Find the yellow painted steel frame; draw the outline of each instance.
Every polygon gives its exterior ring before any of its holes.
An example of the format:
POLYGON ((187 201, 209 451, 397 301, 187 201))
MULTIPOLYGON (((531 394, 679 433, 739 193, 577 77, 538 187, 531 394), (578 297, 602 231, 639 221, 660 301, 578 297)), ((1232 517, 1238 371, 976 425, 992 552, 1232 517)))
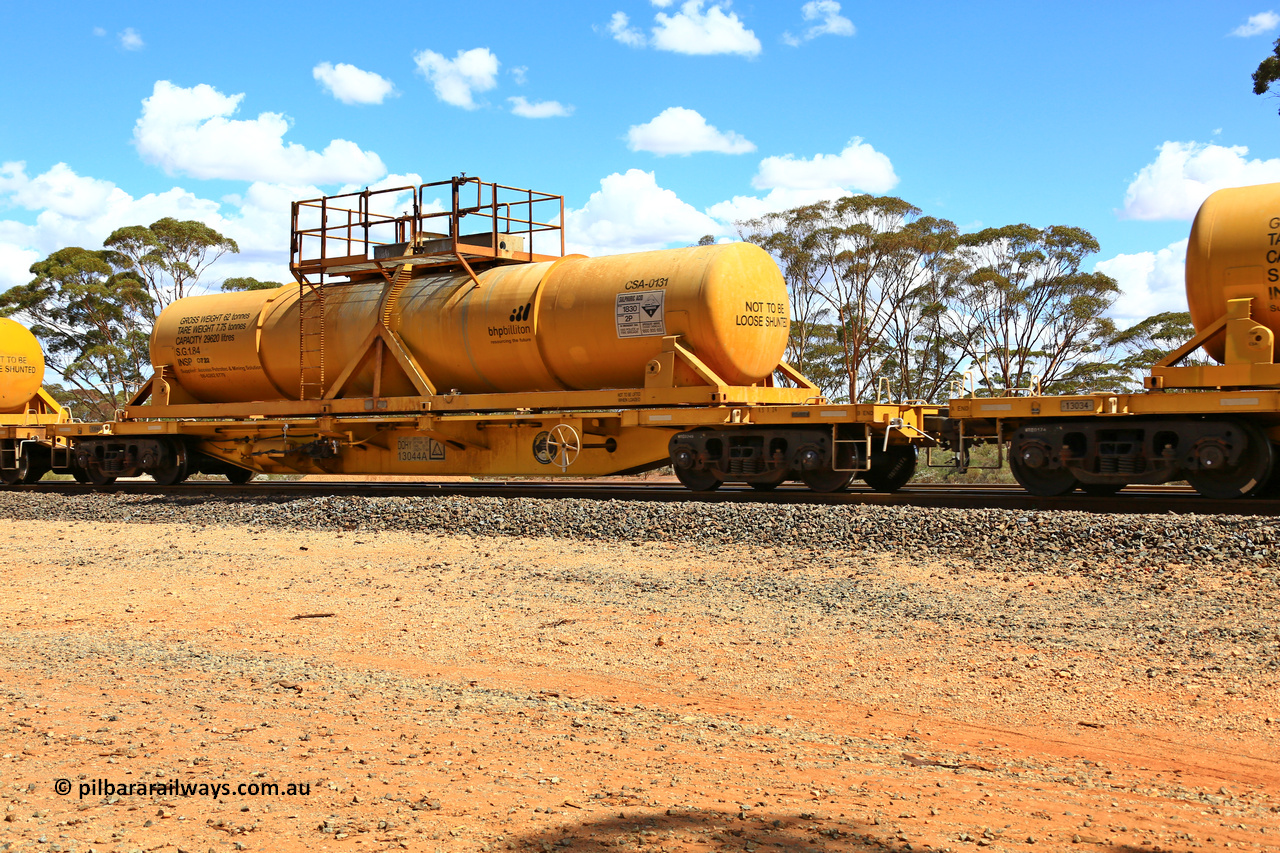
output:
POLYGON ((69 448, 68 439, 55 433, 55 426, 69 422, 71 414, 43 389, 39 389, 22 411, 0 414, 0 445, 7 449, 0 456, 16 450, 20 443, 33 441, 50 449, 57 449, 63 458, 54 461, 66 462, 58 467, 69 466, 69 456, 64 453, 69 448))
POLYGON ((1191 391, 1179 393, 1141 393, 979 398, 961 398, 949 400, 949 417, 971 423, 967 430, 972 432, 983 424, 1000 423, 1001 439, 1007 439, 1023 422, 1041 419, 1109 418, 1122 419, 1127 417, 1230 416, 1247 415, 1265 429, 1273 439, 1280 440, 1280 389, 1269 390, 1227 391, 1191 391))
POLYGON ((55 424, 66 422, 69 418, 69 412, 42 388, 36 393, 21 411, 0 414, 0 427, 20 427, 55 424))
POLYGON ((469 412, 562 409, 591 409, 623 407, 690 405, 696 406, 723 405, 800 404, 820 400, 813 388, 787 388, 760 386, 691 386, 626 389, 475 394, 442 394, 420 397, 361 397, 324 400, 278 401, 239 403, 198 403, 181 401, 190 399, 172 378, 163 379, 163 370, 148 383, 120 414, 120 420, 163 418, 197 418, 298 417, 370 413, 469 412))
POLYGON ((1253 298, 1248 296, 1227 299, 1228 313, 1207 326, 1194 337, 1162 359, 1154 366, 1145 384, 1150 390, 1205 388, 1252 388, 1280 386, 1280 366, 1274 363, 1275 340, 1272 330, 1252 319, 1253 298), (1219 365, 1175 366, 1178 362, 1216 336, 1223 334, 1225 329, 1224 363, 1219 365))
POLYGON ((1024 420, 1048 419, 1150 417, 1245 416, 1265 429, 1273 440, 1280 440, 1280 365, 1274 363, 1274 332, 1252 319, 1253 297, 1228 298, 1228 313, 1156 363, 1146 381, 1147 392, 1064 396, 972 397, 949 400, 949 417, 971 422, 968 431, 982 431, 1006 441, 1024 420), (1177 363, 1216 335, 1225 335, 1224 364, 1176 367, 1177 363))
POLYGON ((122 436, 184 436, 197 442, 199 451, 232 464, 267 473, 399 474, 424 476, 595 477, 642 471, 668 464, 668 444, 673 433, 692 428, 746 429, 755 426, 819 427, 834 431, 845 425, 867 425, 857 433, 871 435, 877 443, 932 445, 933 420, 941 415, 940 407, 920 404, 826 404, 806 389, 720 387, 493 395, 461 395, 456 398, 367 399, 271 403, 129 407, 126 419, 109 424, 74 424, 58 427, 58 433, 74 441, 79 436, 110 434, 122 436), (576 458, 565 464, 547 449, 552 432, 565 424, 578 438, 576 458), (508 411, 477 411, 479 402, 494 403, 502 397, 508 411), (310 407, 309 414, 279 411, 310 407), (665 397, 665 406, 644 403, 665 397), (553 408, 534 405, 554 401, 561 405, 553 408), (433 406, 414 412, 409 405, 433 406), (694 405, 680 405, 686 395, 694 405))

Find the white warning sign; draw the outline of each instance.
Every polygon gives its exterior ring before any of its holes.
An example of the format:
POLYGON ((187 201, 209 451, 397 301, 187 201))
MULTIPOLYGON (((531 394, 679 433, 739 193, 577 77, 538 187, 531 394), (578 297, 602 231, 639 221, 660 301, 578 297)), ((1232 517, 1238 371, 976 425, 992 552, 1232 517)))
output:
POLYGON ((665 291, 660 290, 619 293, 616 298, 616 324, 618 337, 622 338, 665 335, 664 304, 665 291))

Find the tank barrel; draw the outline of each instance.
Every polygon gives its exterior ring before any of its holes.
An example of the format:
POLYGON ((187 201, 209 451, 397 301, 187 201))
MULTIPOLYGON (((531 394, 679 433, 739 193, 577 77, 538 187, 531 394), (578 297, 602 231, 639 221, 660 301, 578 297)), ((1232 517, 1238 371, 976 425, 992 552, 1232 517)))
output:
MULTIPOLYGON (((676 338, 705 365, 706 375, 675 363, 670 384, 748 386, 766 381, 783 358, 789 334, 789 305, 785 283, 774 259, 754 244, 733 243, 593 258, 570 256, 549 261, 494 266, 472 274, 457 267, 418 274, 406 263, 389 281, 381 276, 324 286, 323 335, 308 335, 322 341, 326 389, 341 381, 343 396, 410 396, 423 393, 409 371, 396 368, 399 345, 438 392, 480 393, 645 388, 646 376, 660 369, 665 339, 676 338), (386 332, 394 357, 366 357, 371 337, 386 332)), ((174 302, 159 317, 152 336, 151 357, 155 369, 165 367, 198 402, 232 402, 298 399, 301 385, 300 287, 290 286, 276 290, 195 296, 174 302)))

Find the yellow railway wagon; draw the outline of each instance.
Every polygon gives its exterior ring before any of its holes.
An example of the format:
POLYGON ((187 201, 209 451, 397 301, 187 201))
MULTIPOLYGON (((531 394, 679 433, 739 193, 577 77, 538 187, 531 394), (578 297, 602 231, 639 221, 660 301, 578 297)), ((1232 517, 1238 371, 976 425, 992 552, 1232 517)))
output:
POLYGON ((152 337, 153 377, 112 424, 59 426, 58 434, 74 444, 76 463, 94 483, 147 473, 162 483, 178 483, 196 470, 245 481, 256 473, 404 474, 422 476, 595 477, 640 472, 670 464, 686 487, 704 492, 731 481, 766 490, 795 479, 818 491, 838 491, 857 476, 879 489, 896 490, 914 473, 918 447, 931 446, 941 409, 918 403, 829 404, 813 385, 783 361, 790 325, 787 289, 775 262, 755 245, 727 244, 595 258, 563 255, 561 198, 460 177, 446 182, 306 200, 294 203, 291 270, 298 284, 273 291, 196 296, 175 302, 161 314, 152 337), (425 201, 438 191, 450 194, 452 207, 437 213, 425 201), (378 206, 409 212, 380 216, 378 206), (560 254, 533 251, 559 243, 560 254))
POLYGON ((65 470, 69 463, 66 438, 55 437, 53 426, 69 422, 68 412, 42 388, 45 370, 44 356, 38 341, 30 331, 14 320, 0 317, 0 484, 13 485, 37 481, 61 461, 65 470))
POLYGON ((949 416, 941 437, 963 466, 970 445, 989 441, 1007 447, 1010 470, 1023 487, 1035 495, 1054 496, 1079 488, 1090 494, 1109 495, 1126 485, 1186 480, 1208 498, 1234 498, 1271 493, 1280 483, 1280 366, 1275 359, 1275 335, 1280 329, 1280 183, 1215 191, 1202 205, 1192 226, 1186 264, 1186 289, 1196 335, 1153 366, 1140 393, 1061 396, 960 397, 949 401, 949 416), (1185 365, 1181 362, 1200 348, 1217 363, 1185 365))

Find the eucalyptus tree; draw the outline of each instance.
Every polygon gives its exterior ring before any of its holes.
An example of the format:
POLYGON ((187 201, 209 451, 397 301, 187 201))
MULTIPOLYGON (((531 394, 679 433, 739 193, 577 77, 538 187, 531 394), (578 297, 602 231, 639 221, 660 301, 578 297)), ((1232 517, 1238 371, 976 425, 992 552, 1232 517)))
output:
POLYGON ((1261 95, 1268 92, 1272 84, 1280 80, 1280 39, 1277 39, 1273 46, 1273 51, 1271 55, 1264 58, 1252 75, 1254 94, 1261 95))
POLYGON ((817 285, 820 270, 809 244, 812 232, 823 225, 820 207, 812 205, 767 214, 758 218, 738 223, 739 237, 766 249, 778 263, 787 286, 790 314, 790 324, 786 360, 830 396, 845 384, 832 368, 832 360, 836 353, 834 329, 827 321, 831 313, 819 297, 817 285))
POLYGON ((250 277, 232 277, 224 280, 219 288, 224 292, 247 291, 277 289, 285 285, 274 281, 263 281, 250 277))
POLYGON ((82 406, 82 413, 93 419, 110 420, 116 408, 124 403, 149 375, 149 347, 151 299, 145 285, 133 273, 122 270, 126 262, 116 252, 69 247, 55 252, 31 266, 32 280, 0 294, 0 315, 15 315, 29 326, 43 346, 47 366, 64 381, 63 390, 82 406))
POLYGON ((104 242, 104 247, 115 251, 123 260, 123 266, 144 283, 151 298, 150 316, 152 320, 171 302, 189 295, 193 286, 210 265, 227 253, 239 253, 236 242, 199 221, 181 221, 167 217, 146 226, 137 225, 118 228, 104 242))
POLYGON ((879 238, 887 258, 880 277, 886 303, 892 310, 886 311, 877 349, 881 359, 878 376, 887 381, 895 398, 937 402, 945 398, 962 356, 953 344, 951 329, 946 322, 947 302, 964 270, 955 253, 959 235, 954 222, 930 217, 923 217, 904 224, 900 229, 883 232, 879 238))
POLYGON ((1038 229, 1024 224, 987 229, 960 238, 960 253, 968 269, 960 279, 949 301, 952 342, 981 375, 982 384, 991 392, 1000 393, 1027 386, 1038 376, 1047 393, 1079 390, 1083 376, 1091 372, 1090 364, 1106 364, 1113 353, 1117 330, 1113 321, 1104 316, 1119 294, 1117 283, 1106 274, 1082 272, 1081 263, 1099 248, 1097 241, 1085 230, 1061 225, 1038 229))

